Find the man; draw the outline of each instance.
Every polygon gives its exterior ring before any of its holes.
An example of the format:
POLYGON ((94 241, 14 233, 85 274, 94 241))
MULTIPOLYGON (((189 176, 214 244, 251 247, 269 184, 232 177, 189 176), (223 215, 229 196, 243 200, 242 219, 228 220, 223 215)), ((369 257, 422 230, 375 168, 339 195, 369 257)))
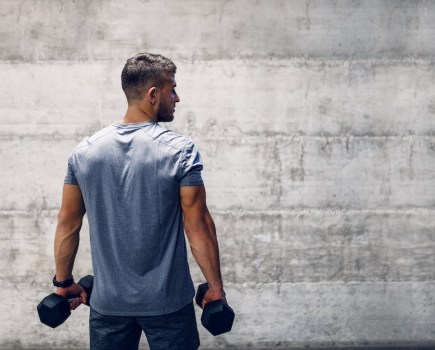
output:
POLYGON ((72 273, 83 215, 87 212, 89 222, 94 283, 90 306, 90 349, 137 349, 143 329, 151 349, 198 349, 199 339, 193 307, 194 289, 189 270, 184 234, 185 230, 194 257, 209 284, 209 289, 204 298, 204 303, 225 298, 220 269, 218 244, 213 220, 207 208, 205 191, 201 175, 202 165, 200 156, 192 141, 160 126, 159 122, 173 121, 176 102, 180 101, 175 89, 176 67, 172 61, 160 55, 141 53, 127 60, 122 73, 122 87, 127 98, 128 108, 123 119, 85 139, 77 146, 69 159, 54 244, 55 248, 56 274, 53 282, 58 287, 56 293, 62 295, 78 295, 71 304, 72 310, 88 299, 84 289, 73 281, 72 273))

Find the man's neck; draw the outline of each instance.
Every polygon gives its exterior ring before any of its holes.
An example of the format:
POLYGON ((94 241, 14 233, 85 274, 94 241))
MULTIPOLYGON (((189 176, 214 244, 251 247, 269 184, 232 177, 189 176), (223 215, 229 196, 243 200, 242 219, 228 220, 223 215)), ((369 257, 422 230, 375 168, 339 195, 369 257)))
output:
POLYGON ((157 116, 154 116, 151 112, 143 110, 138 106, 134 105, 130 106, 129 105, 125 115, 121 121, 121 123, 132 123, 153 122, 157 122, 157 116))

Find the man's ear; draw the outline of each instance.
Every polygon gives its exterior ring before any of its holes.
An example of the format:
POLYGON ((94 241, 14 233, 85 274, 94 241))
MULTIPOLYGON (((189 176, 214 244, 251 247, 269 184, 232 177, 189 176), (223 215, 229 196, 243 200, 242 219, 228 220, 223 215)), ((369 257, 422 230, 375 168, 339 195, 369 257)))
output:
POLYGON ((148 91, 146 96, 152 105, 156 104, 157 100, 157 91, 156 87, 151 87, 148 91))

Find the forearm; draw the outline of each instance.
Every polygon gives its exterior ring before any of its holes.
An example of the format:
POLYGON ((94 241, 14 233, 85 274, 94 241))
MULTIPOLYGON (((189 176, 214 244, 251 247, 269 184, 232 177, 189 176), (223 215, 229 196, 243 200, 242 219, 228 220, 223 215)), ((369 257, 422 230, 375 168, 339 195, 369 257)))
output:
POLYGON ((65 222, 59 221, 57 227, 55 236, 54 247, 56 270, 56 279, 59 281, 63 281, 71 277, 74 263, 79 244, 79 237, 82 221, 81 219, 70 222, 65 222))
POLYGON ((187 223, 186 228, 193 257, 194 257, 209 285, 210 290, 215 291, 219 291, 223 290, 223 285, 220 268, 219 249, 214 222, 208 214, 193 224, 191 223, 187 223))

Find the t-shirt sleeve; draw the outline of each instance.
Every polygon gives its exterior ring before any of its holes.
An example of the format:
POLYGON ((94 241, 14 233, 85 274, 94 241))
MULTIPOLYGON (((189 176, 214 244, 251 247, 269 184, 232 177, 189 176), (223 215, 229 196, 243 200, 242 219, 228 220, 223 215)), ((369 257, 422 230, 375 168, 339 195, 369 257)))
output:
POLYGON ((201 156, 196 147, 190 139, 188 141, 183 151, 182 156, 180 173, 181 173, 179 184, 181 186, 199 186, 203 185, 203 180, 201 174, 203 167, 201 156))
POLYGON ((78 185, 78 182, 73 169, 71 157, 68 161, 68 166, 66 175, 64 181, 65 184, 69 184, 78 185))

